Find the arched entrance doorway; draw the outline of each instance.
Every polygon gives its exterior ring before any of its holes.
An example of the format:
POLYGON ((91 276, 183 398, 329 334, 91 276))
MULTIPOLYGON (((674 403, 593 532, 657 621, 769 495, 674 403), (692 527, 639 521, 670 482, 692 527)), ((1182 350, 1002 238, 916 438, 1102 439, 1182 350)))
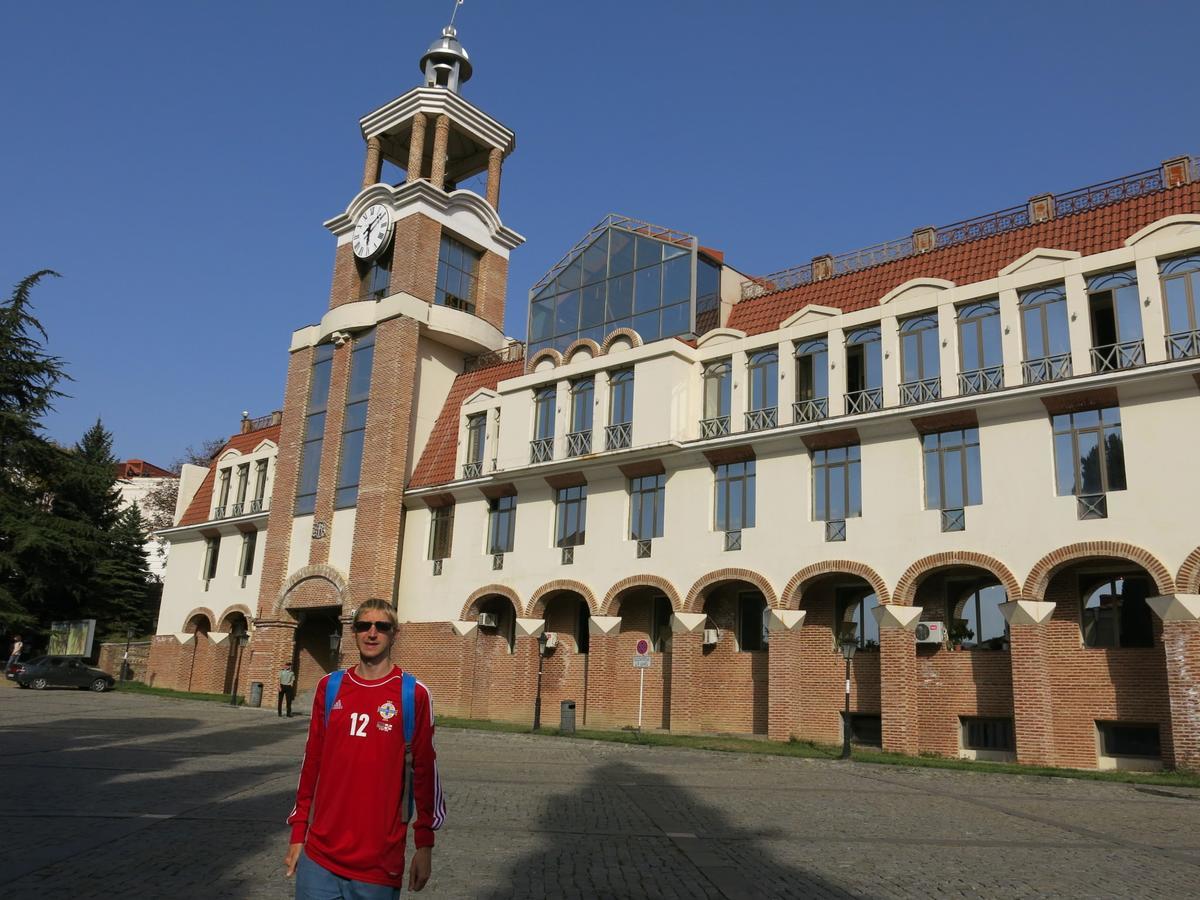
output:
POLYGON ((467 619, 478 622, 474 639, 473 677, 467 713, 469 717, 484 719, 505 719, 516 718, 512 700, 515 694, 517 661, 514 656, 517 612, 510 598, 499 594, 490 594, 477 599, 467 611, 467 619))
MULTIPOLYGON (((547 722, 557 722, 561 700, 575 700, 581 722, 586 723, 588 715, 587 698, 589 666, 590 634, 589 630, 590 608, 582 595, 574 590, 564 589, 545 595, 533 605, 540 608, 545 624, 545 632, 557 635, 557 647, 548 651, 543 663, 542 690, 542 719, 547 722)), ((534 616, 538 616, 538 609, 534 609, 534 616)))
POLYGON ((620 619, 613 670, 610 675, 613 681, 610 691, 606 692, 612 699, 613 708, 607 712, 612 724, 633 725, 637 724, 639 692, 642 698, 642 728, 668 730, 670 726, 671 680, 671 629, 672 603, 660 587, 645 585, 635 585, 620 592, 611 607, 620 619), (651 666, 644 670, 631 668, 628 660, 636 654, 638 643, 644 639, 649 645, 651 666))
POLYGON ((341 624, 339 619, 341 606, 306 609, 292 611, 298 622, 295 632, 292 661, 296 677, 296 696, 313 689, 324 675, 337 669, 340 663, 341 624))
POLYGON ((238 668, 244 664, 245 659, 244 646, 249 630, 247 617, 242 611, 234 611, 226 614, 222 620, 219 630, 229 634, 228 645, 228 657, 225 669, 223 693, 231 693, 234 689, 235 683, 240 682, 238 668))
POLYGON ((752 582, 734 578, 710 584, 699 595, 699 610, 707 616, 705 631, 716 630, 717 643, 704 645, 695 672, 701 699, 696 725, 702 731, 766 734, 768 730, 769 696, 768 622, 769 602, 762 588, 752 582))

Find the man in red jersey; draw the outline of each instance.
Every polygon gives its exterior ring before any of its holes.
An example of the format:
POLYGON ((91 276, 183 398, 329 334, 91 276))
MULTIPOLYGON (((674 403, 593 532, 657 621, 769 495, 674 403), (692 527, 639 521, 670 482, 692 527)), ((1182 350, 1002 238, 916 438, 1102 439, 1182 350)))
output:
MULTIPOLYGON (((325 710, 328 675, 317 685, 295 807, 287 819, 293 833, 285 864, 288 877, 297 874, 297 900, 340 898, 347 900, 391 900, 399 895, 403 880, 408 825, 402 804, 405 753, 400 669, 389 661, 397 620, 389 602, 373 598, 364 602, 355 613, 353 625, 361 662, 344 673, 327 717, 325 710)), ((409 891, 421 891, 430 876, 434 832, 444 822, 445 806, 434 753, 432 700, 425 686, 417 681, 414 690, 415 725, 411 744, 416 848, 409 870, 409 891)))

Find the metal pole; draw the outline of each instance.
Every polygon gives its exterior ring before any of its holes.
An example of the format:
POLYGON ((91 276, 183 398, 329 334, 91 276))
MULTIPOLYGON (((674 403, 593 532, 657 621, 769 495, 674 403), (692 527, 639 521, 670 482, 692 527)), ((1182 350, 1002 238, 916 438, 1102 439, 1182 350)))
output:
POLYGON ((129 665, 128 661, 130 645, 132 634, 132 630, 127 630, 127 640, 125 649, 121 679, 123 681, 129 681, 129 665))
POLYGON ((535 700, 533 730, 536 731, 540 729, 541 719, 541 695, 542 685, 543 663, 544 656, 539 645, 538 650, 538 659, 539 659, 535 700))
POLYGON ((843 743, 841 759, 848 759, 851 754, 850 739, 851 741, 850 720, 850 659, 846 658, 845 683, 845 699, 844 714, 843 743))
POLYGON ((643 709, 643 701, 644 679, 645 669, 639 669, 640 676, 639 683, 639 696, 638 719, 638 728, 640 732, 642 727, 643 709))
POLYGON ((240 636, 234 634, 234 667, 231 691, 230 706, 237 706, 237 696, 238 678, 240 663, 240 657, 242 645, 242 640, 240 636))

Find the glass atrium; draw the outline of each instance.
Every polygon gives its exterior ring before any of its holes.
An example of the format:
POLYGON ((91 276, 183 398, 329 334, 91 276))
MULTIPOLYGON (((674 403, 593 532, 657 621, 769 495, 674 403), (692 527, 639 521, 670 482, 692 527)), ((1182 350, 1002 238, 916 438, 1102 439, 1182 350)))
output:
POLYGON ((644 343, 679 335, 698 334, 715 326, 719 307, 719 269, 698 252, 696 238, 619 216, 608 216, 581 241, 531 290, 527 351, 530 357, 548 346, 561 352, 579 338, 590 338, 601 344, 613 330, 624 327, 636 330, 644 343))

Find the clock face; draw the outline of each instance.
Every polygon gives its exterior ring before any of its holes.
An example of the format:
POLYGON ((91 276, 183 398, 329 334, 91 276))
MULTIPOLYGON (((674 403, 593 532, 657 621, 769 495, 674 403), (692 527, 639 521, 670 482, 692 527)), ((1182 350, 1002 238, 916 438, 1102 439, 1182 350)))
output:
POLYGON ((361 215, 354 228, 352 244, 355 255, 362 260, 373 258, 384 247, 391 232, 392 224, 391 216, 387 208, 382 204, 373 204, 361 215))

